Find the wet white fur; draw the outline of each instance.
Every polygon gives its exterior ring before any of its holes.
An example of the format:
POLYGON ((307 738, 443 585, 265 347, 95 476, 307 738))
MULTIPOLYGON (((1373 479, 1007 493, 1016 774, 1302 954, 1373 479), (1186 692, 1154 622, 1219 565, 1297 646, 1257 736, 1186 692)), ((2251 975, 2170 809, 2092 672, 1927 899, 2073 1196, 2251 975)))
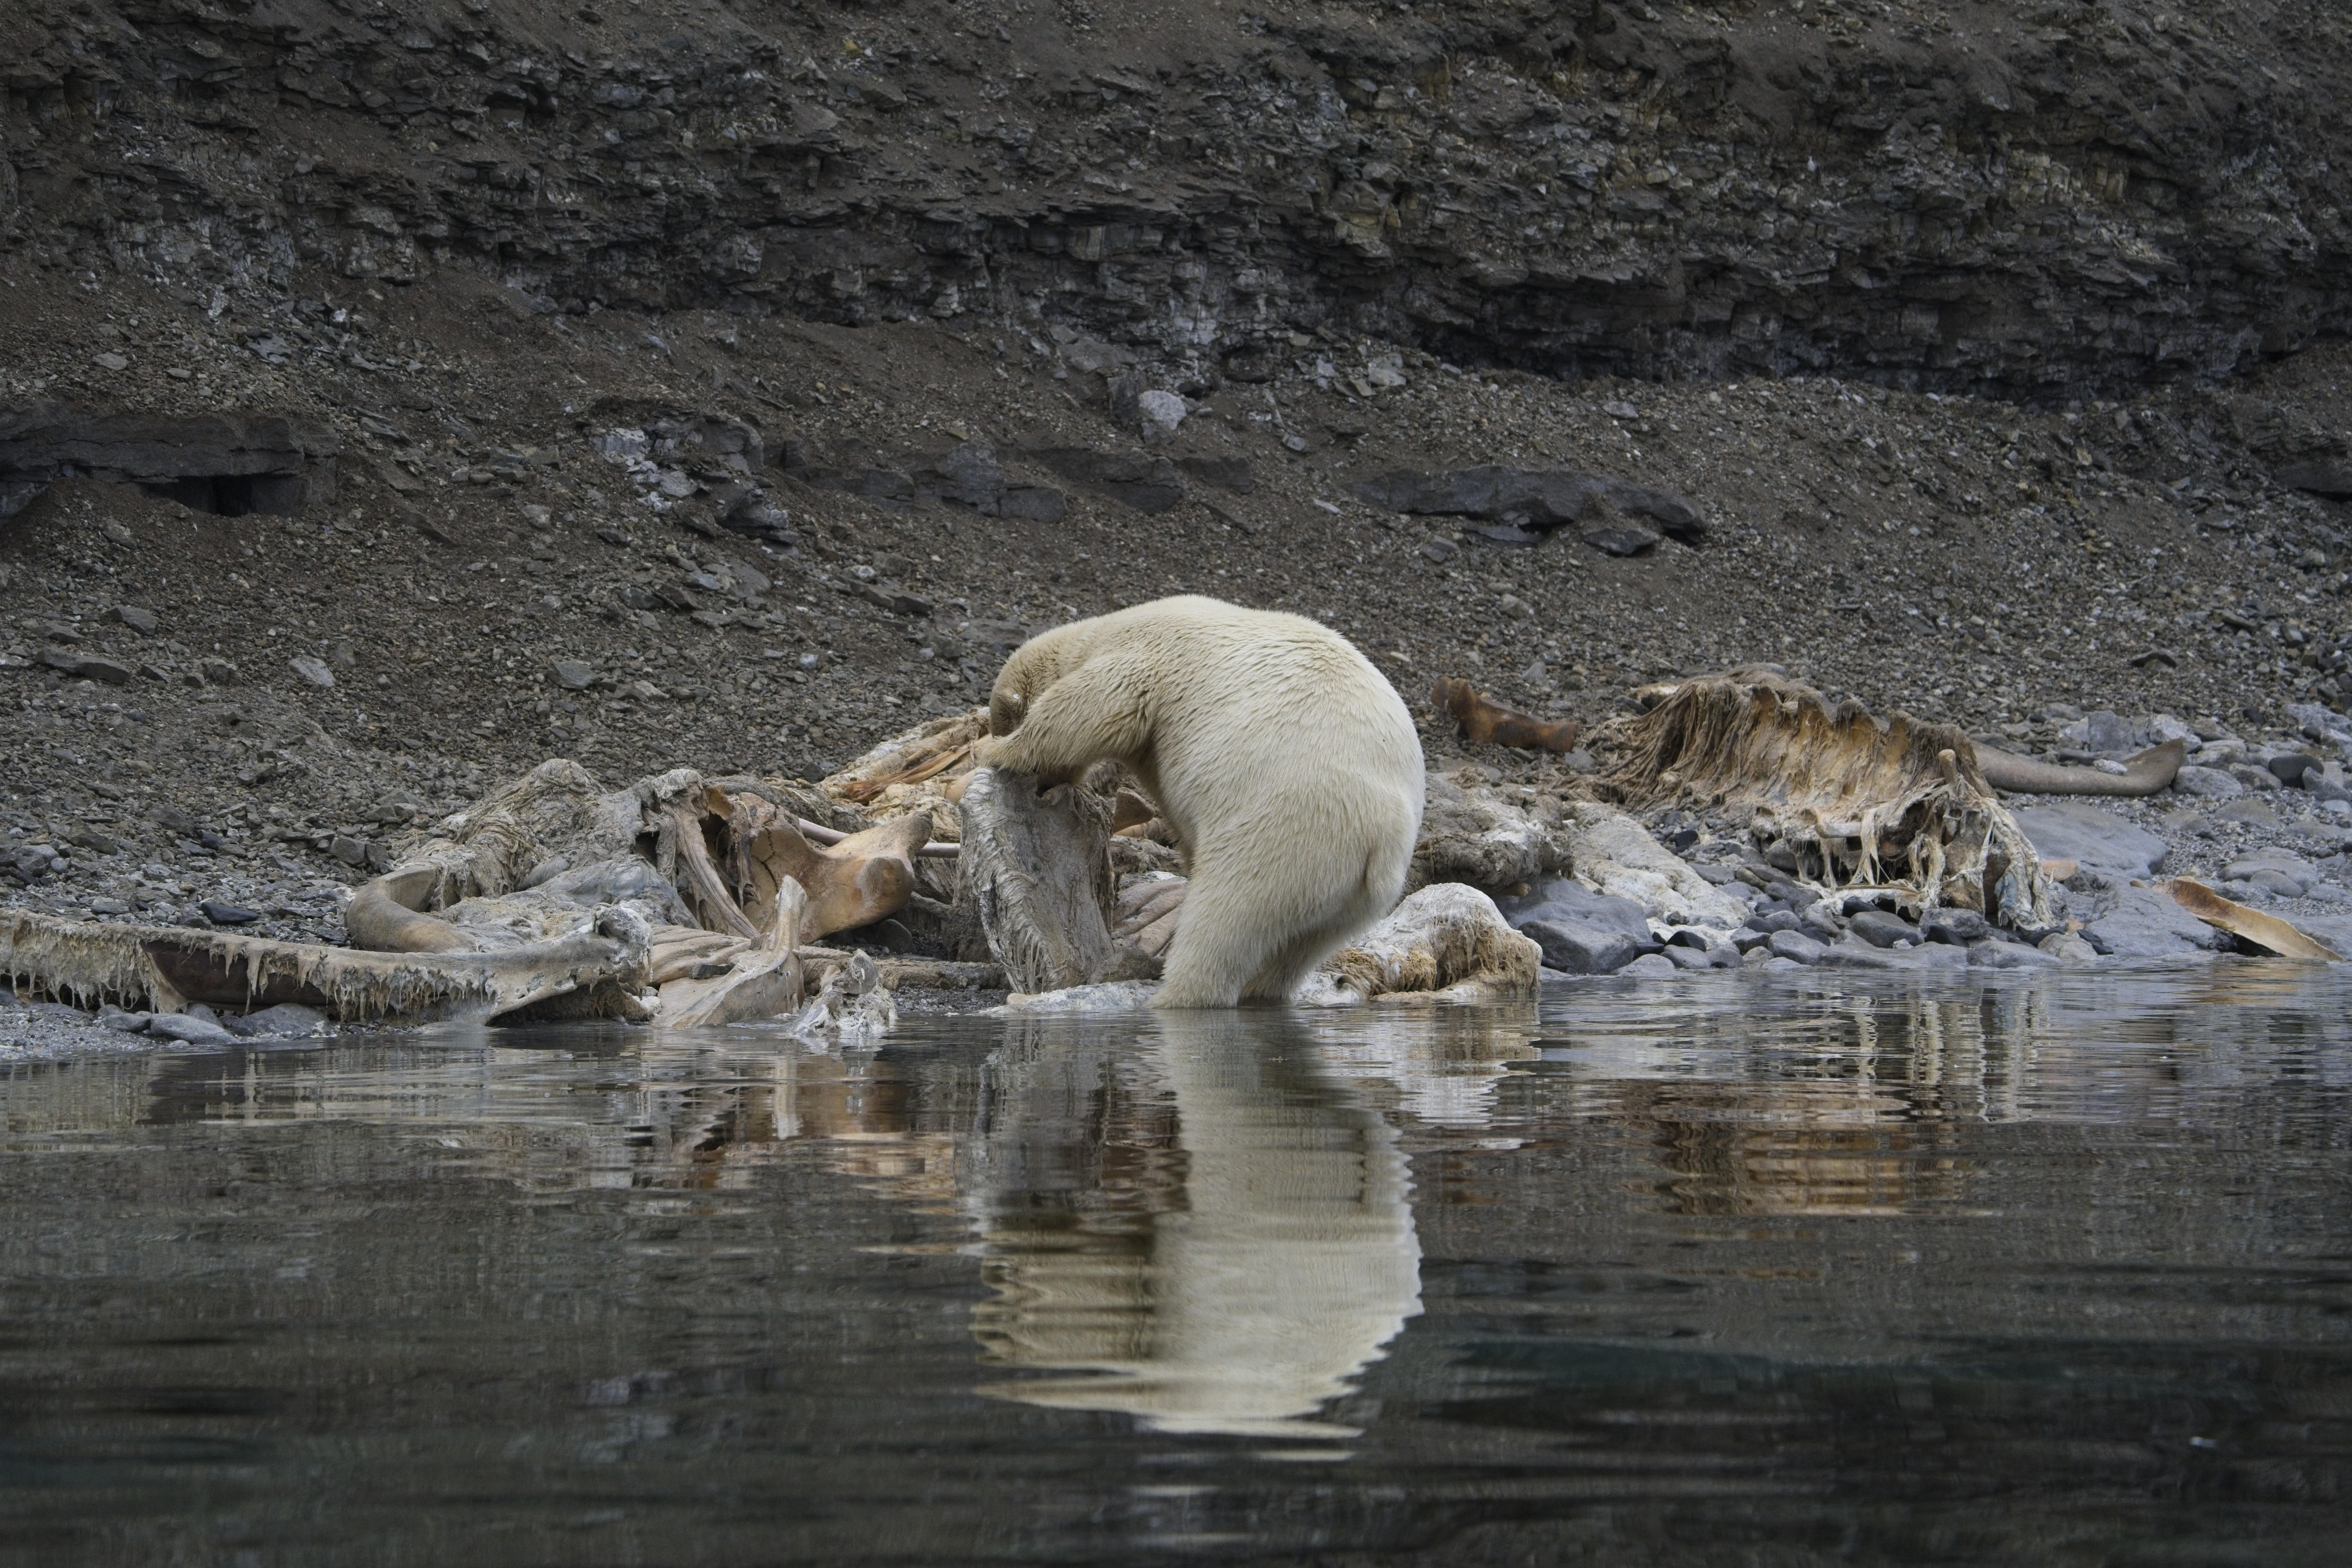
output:
POLYGON ((992 691, 992 738, 981 748, 982 763, 1057 782, 1108 758, 1127 763, 1144 782, 1188 857, 1192 879, 1154 1005, 1195 1008, 1286 998, 1320 961, 1394 906, 1402 890, 1425 797, 1423 756, 1412 718, 1390 682, 1343 637, 1309 619, 1182 595, 1066 625, 1033 638, 1009 658, 992 691))

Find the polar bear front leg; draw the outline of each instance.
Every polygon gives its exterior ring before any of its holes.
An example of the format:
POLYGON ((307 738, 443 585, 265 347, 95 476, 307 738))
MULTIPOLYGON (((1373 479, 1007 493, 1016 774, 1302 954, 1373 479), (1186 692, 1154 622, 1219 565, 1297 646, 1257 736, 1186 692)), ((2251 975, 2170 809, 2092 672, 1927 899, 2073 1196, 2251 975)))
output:
POLYGON ((1031 700, 1018 727, 1011 734, 988 739, 979 759, 985 765, 1034 775, 1048 784, 1075 779, 1097 761, 1136 758, 1148 746, 1150 735, 1149 676, 1138 660, 1111 657, 1090 660, 1067 672, 1031 700))

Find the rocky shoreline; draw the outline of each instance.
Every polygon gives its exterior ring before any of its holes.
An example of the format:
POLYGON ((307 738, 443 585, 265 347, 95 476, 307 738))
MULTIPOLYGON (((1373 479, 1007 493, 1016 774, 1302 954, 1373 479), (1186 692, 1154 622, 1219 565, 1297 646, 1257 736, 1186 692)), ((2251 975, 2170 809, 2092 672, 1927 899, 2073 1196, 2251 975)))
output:
MULTIPOLYGON (((2054 714, 2060 759, 2112 765, 2152 740, 2177 739, 2194 748, 2175 785, 2144 800, 2010 795, 2008 802, 2059 889, 2048 928, 2015 931, 1964 908, 1916 908, 1881 891, 1826 891, 1719 813, 1651 812, 1638 824, 1593 800, 1589 756, 1539 760, 1496 746, 1433 758, 1419 879, 1485 881, 1507 921, 1541 946, 1543 990, 1623 979, 1664 981, 1700 972, 1780 973, 1811 967, 1949 979, 1991 972, 2174 966, 2263 952, 2195 917, 2158 880, 2192 878, 2343 952, 2352 952, 2352 794, 2343 783, 2352 729, 2326 708, 2305 708, 2299 734, 2257 740, 2160 715, 2054 714), (1611 839, 1579 837, 1605 818, 1626 824, 1611 839)), ((280 933, 297 941, 341 942, 342 882, 310 875, 281 849, 257 851, 209 834, 178 841, 190 868, 109 867, 121 854, 19 842, 9 848, 10 903, 72 919, 280 933), (282 876, 275 881, 251 863, 266 853, 282 876)), ((317 1012, 285 1005, 246 1018, 200 1006, 171 1016, 82 1009, 11 993, 0 1004, 0 1054, 41 1057, 170 1042, 190 1047, 280 1043, 334 1031, 317 1012)), ((915 990, 905 1000, 910 1008, 962 1012, 1002 1003, 1003 992, 915 990)), ((846 949, 928 951, 893 921, 847 937, 846 949)))

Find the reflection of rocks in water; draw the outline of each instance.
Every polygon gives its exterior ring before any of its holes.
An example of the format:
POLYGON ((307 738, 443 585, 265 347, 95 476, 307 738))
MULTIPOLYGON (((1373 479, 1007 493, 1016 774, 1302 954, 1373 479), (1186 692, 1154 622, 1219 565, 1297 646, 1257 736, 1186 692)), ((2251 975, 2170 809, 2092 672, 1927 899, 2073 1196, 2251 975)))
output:
POLYGON ((1685 1089, 1657 1086, 1625 1107, 1628 1114, 1654 1124, 1660 1160, 1671 1173, 1662 1186, 1675 1212, 1696 1215, 1775 1214, 1858 1216, 1907 1214, 1927 1207, 1948 1208, 1965 1200, 1978 1163, 1949 1123, 1893 1120, 1857 1122, 1852 1096, 1834 1089, 1706 1085, 1685 1089))
POLYGON ((1690 1215, 1885 1215, 2002 1207, 2015 1202, 2010 1168, 1985 1158, 1977 1123, 2121 1123, 2174 1115, 2189 1087, 2232 1080, 2241 1053, 2260 1033, 2263 976, 2172 976, 2161 1005, 2137 1005, 2125 989, 2034 987, 1876 992, 1858 989, 1829 1007, 1813 996, 1722 1016, 1656 1006, 1612 1016, 1598 1005, 1537 1042, 1548 1072, 1566 1069, 1580 1113, 1644 1131, 1665 1173, 1657 1187, 1672 1210, 1690 1215), (2210 1005, 2192 1010, 2179 1005, 2183 991, 2210 1005))
POLYGON ((342 1121, 410 1127, 437 1170, 457 1167, 542 1192, 608 1187, 744 1190, 797 1128, 793 1059, 763 1053, 747 1061, 707 1046, 652 1045, 611 1030, 562 1036, 562 1049, 467 1048, 446 1038, 423 1045, 350 1036, 336 1045, 156 1057, 148 1074, 142 1121, 152 1125, 342 1121), (596 1059, 604 1070, 591 1092, 581 1090, 576 1063, 596 1059))
POLYGON ((1417 1243, 1406 1198, 1409 1173, 1394 1131, 1324 1072, 1308 1029, 1282 1014, 1171 1013, 1157 1019, 1157 1037, 1126 1048, 1123 1064, 1069 1027, 1041 1029, 1014 1049, 1024 1060, 1007 1068, 1008 1111, 991 1131, 983 1276, 998 1296, 978 1310, 975 1331, 998 1366, 1097 1375, 997 1382, 983 1393, 1052 1407, 1129 1412, 1157 1430, 1299 1436, 1349 1436, 1351 1429, 1313 1419, 1420 1310, 1417 1243), (1138 1069, 1158 1078, 1156 1115, 1144 1110, 1138 1069), (1118 1149, 1124 1132, 1144 1137, 1118 1149))

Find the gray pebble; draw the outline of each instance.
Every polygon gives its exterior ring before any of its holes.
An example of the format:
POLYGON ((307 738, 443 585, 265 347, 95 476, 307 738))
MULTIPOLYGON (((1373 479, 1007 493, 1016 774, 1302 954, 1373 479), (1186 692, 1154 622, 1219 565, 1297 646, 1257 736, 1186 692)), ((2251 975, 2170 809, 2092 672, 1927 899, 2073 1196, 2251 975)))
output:
POLYGON ((2259 792, 2278 790, 2284 787, 2276 775, 2268 767, 2242 763, 2231 765, 2226 771, 2229 775, 2247 789, 2259 792))
POLYGON ((1966 946, 1988 936, 1990 931, 1990 922, 1979 912, 1966 910, 1940 908, 1928 910, 1921 917, 1920 931, 1927 942, 1966 946))
POLYGON ((152 1037, 175 1039, 188 1044, 207 1046, 235 1044, 236 1037, 217 1022, 191 1014, 159 1015, 149 1017, 146 1033, 152 1037))
POLYGON ((2244 795, 2247 787, 2229 773, 2219 769, 2191 764, 2181 766, 2176 778, 2174 787, 2183 794, 2209 798, 2226 799, 2244 795))
POLYGON ((1810 964, 1818 963, 1827 951, 1826 945, 1820 941, 1794 931, 1784 930, 1773 932, 1768 944, 1773 955, 1800 963, 1810 964))
POLYGON ((2036 969, 2055 967, 2059 961, 2055 956, 2021 944, 1987 939, 1968 944, 1969 962, 1972 967, 1994 969, 2036 969))
POLYGON ((327 1016, 319 1010, 295 1004, 279 1004, 249 1015, 224 1020, 233 1033, 249 1037, 313 1036, 327 1033, 327 1016))
POLYGON ((2046 937, 2037 945, 2039 951, 2053 957, 2062 964, 2072 965, 2090 963, 2099 956, 2095 949, 2082 938, 2070 932, 2055 932, 2046 937))
POLYGON ((1849 917, 1848 924, 1853 932, 1875 947, 1883 949, 1912 944, 1920 939, 1917 931, 1898 917, 1877 910, 1864 909, 1849 917))
POLYGON ((1521 926, 1522 933, 1540 944, 1545 965, 1572 973, 1610 973, 1624 968, 1655 943, 1636 939, 1631 932, 1575 920, 1538 921, 1521 926))
POLYGON ((2306 773, 2322 766, 2320 759, 2305 752, 2284 752, 2270 758, 2264 765, 2279 781, 2291 786, 2303 784, 2306 773))

